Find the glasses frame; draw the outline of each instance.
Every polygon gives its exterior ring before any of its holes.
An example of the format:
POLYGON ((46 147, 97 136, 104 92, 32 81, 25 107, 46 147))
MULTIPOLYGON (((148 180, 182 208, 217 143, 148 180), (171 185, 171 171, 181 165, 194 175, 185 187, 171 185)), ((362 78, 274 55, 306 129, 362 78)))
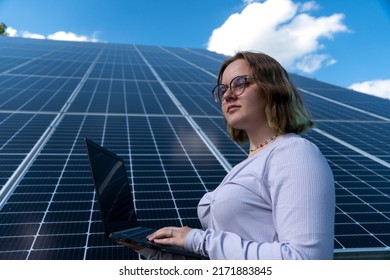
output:
POLYGON ((231 80, 229 84, 217 84, 212 90, 212 94, 214 97, 215 102, 220 103, 222 103, 224 96, 228 89, 230 89, 231 93, 236 97, 242 95, 248 85, 248 79, 254 79, 254 77, 247 75, 240 75, 235 77, 231 80), (240 78, 244 79, 244 84, 242 85, 235 86, 234 87, 233 82, 240 78), (221 94, 221 88, 225 89, 224 90, 221 94), (242 92, 236 92, 238 91, 236 90, 240 91, 242 92))

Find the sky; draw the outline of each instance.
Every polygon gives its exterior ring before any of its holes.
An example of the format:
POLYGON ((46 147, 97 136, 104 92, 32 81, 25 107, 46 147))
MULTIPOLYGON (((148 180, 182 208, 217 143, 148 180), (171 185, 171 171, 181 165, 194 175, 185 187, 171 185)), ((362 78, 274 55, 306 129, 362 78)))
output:
POLYGON ((256 0, 114 0, 110 1, 90 0, 0 0, 0 22, 6 23, 8 36, 53 40, 61 40, 150 45, 166 47, 195 48, 206 49, 230 56, 237 51, 247 50, 261 51, 274 57, 290 72, 339 86, 344 87, 390 99, 390 0, 256 0))

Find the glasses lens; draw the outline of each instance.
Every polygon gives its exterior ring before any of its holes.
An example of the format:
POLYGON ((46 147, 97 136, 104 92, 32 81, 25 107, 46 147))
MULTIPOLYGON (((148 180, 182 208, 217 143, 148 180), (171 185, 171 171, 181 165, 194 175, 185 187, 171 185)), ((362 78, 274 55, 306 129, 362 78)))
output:
POLYGON ((213 93, 216 102, 222 102, 224 95, 229 88, 230 88, 232 94, 237 95, 235 96, 241 95, 244 91, 248 83, 249 76, 238 76, 232 79, 229 86, 228 86, 224 84, 217 84, 212 91, 212 95, 213 93))
POLYGON ((238 95, 242 94, 247 84, 247 77, 245 76, 239 76, 235 78, 231 81, 231 88, 235 95, 238 95))
POLYGON ((223 98, 223 96, 227 89, 225 85, 221 84, 217 85, 213 90, 212 93, 214 96, 216 102, 221 102, 223 98))

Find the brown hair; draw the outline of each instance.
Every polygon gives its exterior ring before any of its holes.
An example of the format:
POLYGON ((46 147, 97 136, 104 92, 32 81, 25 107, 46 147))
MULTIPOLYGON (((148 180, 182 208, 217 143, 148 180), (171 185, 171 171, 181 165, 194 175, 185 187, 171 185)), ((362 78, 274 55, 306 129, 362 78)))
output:
MULTIPOLYGON (((263 53, 249 52, 239 52, 233 56, 227 59, 221 66, 218 76, 218 82, 221 83, 223 74, 228 65, 234 61, 240 59, 244 59, 248 64, 252 71, 252 75, 260 89, 260 93, 264 96, 265 104, 265 114, 270 127, 279 133, 293 133, 300 134, 310 129, 314 124, 304 107, 298 91, 292 83, 286 70, 281 65, 281 64, 271 57, 263 53)), ((237 142, 246 142, 249 138, 244 130, 236 129, 227 124, 227 130, 232 139, 237 142)))

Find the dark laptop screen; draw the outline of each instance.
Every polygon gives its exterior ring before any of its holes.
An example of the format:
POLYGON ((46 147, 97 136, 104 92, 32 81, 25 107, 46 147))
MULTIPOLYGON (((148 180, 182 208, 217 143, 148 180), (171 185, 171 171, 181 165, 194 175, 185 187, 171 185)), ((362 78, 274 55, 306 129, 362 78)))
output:
POLYGON ((133 198, 129 184, 123 160, 114 154, 99 146, 90 140, 86 139, 89 159, 97 195, 106 233, 106 234, 131 227, 137 226, 136 216, 134 211, 133 198))

